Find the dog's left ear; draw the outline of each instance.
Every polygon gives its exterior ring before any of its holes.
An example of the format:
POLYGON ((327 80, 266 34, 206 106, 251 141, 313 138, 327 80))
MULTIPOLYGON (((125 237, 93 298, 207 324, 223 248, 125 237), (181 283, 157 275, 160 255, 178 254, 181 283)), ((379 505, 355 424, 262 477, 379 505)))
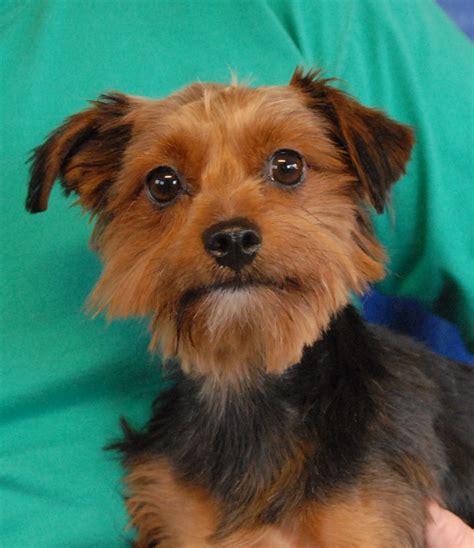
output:
POLYGON ((59 180, 66 194, 73 192, 79 195, 79 200, 84 208, 95 213, 102 209, 109 191, 120 168, 121 160, 132 134, 132 125, 127 117, 132 108, 132 98, 115 92, 100 96, 98 100, 92 102, 92 107, 68 118, 61 126, 51 133, 44 143, 35 149, 31 158, 30 180, 25 208, 32 214, 46 210, 50 193, 55 181, 59 180))
POLYGON ((363 106, 347 94, 331 86, 332 79, 322 79, 319 72, 310 72, 306 74, 298 67, 289 84, 299 88, 312 98, 312 106, 319 111, 330 121, 333 141, 346 151, 350 164, 361 183, 363 192, 378 213, 382 212, 391 187, 404 174, 414 142, 414 135, 411 128, 394 121, 381 111, 363 106))

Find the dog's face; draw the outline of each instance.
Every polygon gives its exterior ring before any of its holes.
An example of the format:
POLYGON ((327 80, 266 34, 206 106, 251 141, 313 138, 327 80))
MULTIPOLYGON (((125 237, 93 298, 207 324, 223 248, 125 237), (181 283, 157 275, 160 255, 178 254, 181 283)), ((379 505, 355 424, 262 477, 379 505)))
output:
POLYGON ((331 315, 348 302, 351 292, 359 292, 383 275, 383 252, 373 236, 365 210, 367 203, 381 211, 390 187, 403 173, 413 142, 411 131, 375 110, 366 108, 317 77, 296 72, 289 86, 252 89, 237 85, 195 84, 163 100, 151 100, 117 94, 102 98, 90 109, 72 117, 35 151, 27 207, 32 212, 44 210, 53 181, 59 177, 66 191, 78 193, 79 203, 98 219, 92 242, 104 261, 104 270, 90 301, 111 317, 151 316, 152 347, 159 342, 165 357, 178 357, 185 370, 223 382, 238 382, 263 369, 277 374, 300 359, 304 346, 313 343, 327 326, 331 315))

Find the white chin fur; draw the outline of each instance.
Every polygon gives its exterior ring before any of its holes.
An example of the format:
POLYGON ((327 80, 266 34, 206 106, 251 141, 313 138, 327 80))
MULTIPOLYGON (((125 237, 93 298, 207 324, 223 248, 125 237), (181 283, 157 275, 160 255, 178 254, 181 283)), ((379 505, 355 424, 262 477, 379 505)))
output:
POLYGON ((258 287, 247 287, 249 288, 229 289, 222 289, 216 290, 206 296, 203 303, 206 314, 206 324, 210 333, 214 335, 230 327, 243 326, 254 323, 256 318, 263 310, 264 295, 270 293, 270 289, 258 287))

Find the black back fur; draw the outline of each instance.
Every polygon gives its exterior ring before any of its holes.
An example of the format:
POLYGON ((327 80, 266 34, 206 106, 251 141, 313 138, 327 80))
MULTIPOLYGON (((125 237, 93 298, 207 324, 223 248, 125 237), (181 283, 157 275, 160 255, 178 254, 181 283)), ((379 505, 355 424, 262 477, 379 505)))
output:
MULTIPOLYGON (((224 403, 217 406, 213 397, 203 397, 201 381, 177 373, 174 386, 159 397, 155 404, 152 418, 143 433, 126 428, 125 440, 115 445, 123 452, 127 467, 149 456, 167 456, 180 478, 205 488, 213 494, 238 524, 235 516, 242 512, 242 521, 246 518, 244 509, 274 481, 283 465, 298 451, 305 452, 305 463, 297 478, 279 496, 275 496, 257 518, 260 523, 276 523, 289 507, 297 508, 305 499, 320 500, 341 487, 356 481, 366 462, 379 462, 403 481, 416 485, 417 481, 406 472, 406 461, 433 471, 447 506, 470 524, 474 523, 474 368, 442 359, 418 344, 380 328, 366 326, 353 307, 348 306, 335 317, 323 338, 305 351, 302 360, 281 376, 265 375, 251 388, 243 392, 229 393, 224 403)), ((431 496, 426 487, 420 483, 414 487, 431 496)))

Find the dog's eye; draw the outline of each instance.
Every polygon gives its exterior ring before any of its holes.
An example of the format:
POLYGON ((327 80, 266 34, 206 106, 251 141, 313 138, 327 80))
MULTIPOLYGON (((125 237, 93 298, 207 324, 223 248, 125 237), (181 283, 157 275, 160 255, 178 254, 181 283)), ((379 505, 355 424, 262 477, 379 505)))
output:
POLYGON ((271 157, 268 164, 268 177, 273 181, 281 185, 288 186, 294 186, 302 182, 304 178, 305 163, 303 157, 296 151, 288 149, 279 149, 271 157))
POLYGON ((146 187, 147 193, 150 199, 157 204, 162 206, 167 205, 173 201, 183 192, 184 188, 182 183, 176 172, 171 168, 167 166, 161 166, 152 170, 148 175, 146 179, 146 187))

